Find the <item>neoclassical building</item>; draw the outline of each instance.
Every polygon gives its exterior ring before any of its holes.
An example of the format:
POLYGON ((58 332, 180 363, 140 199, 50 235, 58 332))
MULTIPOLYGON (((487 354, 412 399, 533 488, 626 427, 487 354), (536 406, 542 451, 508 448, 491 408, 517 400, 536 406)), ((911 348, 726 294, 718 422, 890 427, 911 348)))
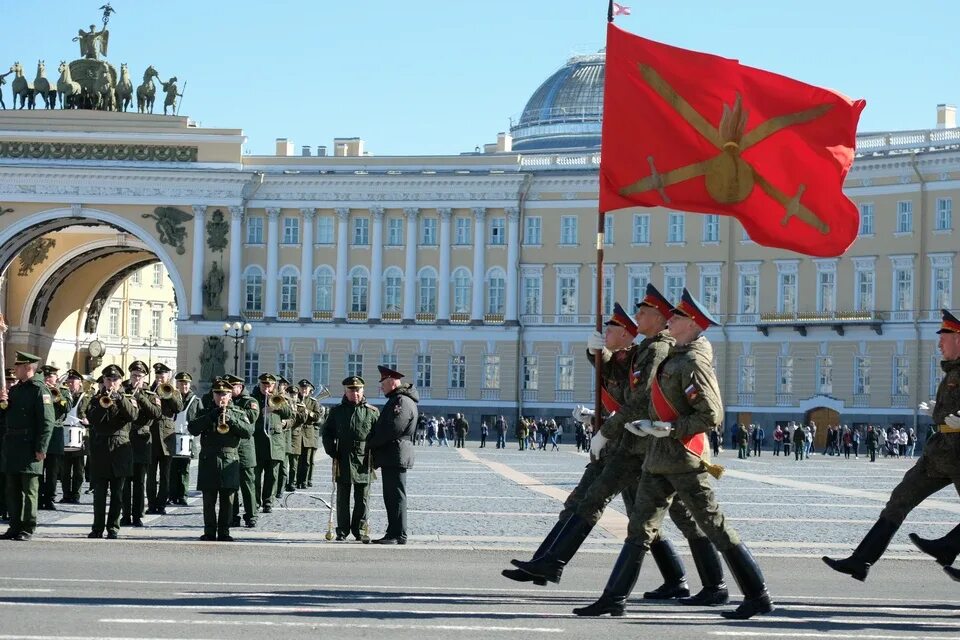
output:
MULTIPOLYGON (((592 401, 592 369, 584 358, 584 338, 592 330, 603 54, 573 58, 535 90, 514 127, 481 150, 458 155, 377 157, 366 153, 361 138, 335 138, 331 155, 278 138, 275 156, 243 155, 243 130, 200 128, 184 117, 99 112, 25 111, 0 113, 0 266, 5 274, 1 300, 10 326, 5 353, 25 348, 84 366, 103 364, 122 336, 106 336, 103 321, 121 273, 162 265, 176 311, 176 365, 197 377, 218 367, 232 370, 234 358, 249 381, 265 370, 329 385, 336 398, 343 376, 362 374, 375 398, 376 365, 383 362, 406 373, 421 391, 424 412, 464 412, 475 421, 495 414, 568 416, 574 404, 592 401), (225 324, 240 321, 254 327, 245 341, 221 340, 225 324), (108 354, 91 360, 86 347, 95 340, 108 345, 108 354), (25 276, 17 265, 23 254, 35 264, 25 276)), ((649 280, 674 300, 686 285, 725 321, 710 332, 729 422, 773 423, 812 416, 819 422, 916 424, 915 405, 931 396, 940 375, 934 333, 941 308, 954 305, 952 284, 956 270, 952 201, 960 192, 960 135, 953 107, 939 106, 935 129, 862 134, 846 190, 862 210, 861 236, 847 254, 837 259, 816 259, 758 246, 730 218, 635 207, 606 216, 603 308, 634 303, 649 280)))

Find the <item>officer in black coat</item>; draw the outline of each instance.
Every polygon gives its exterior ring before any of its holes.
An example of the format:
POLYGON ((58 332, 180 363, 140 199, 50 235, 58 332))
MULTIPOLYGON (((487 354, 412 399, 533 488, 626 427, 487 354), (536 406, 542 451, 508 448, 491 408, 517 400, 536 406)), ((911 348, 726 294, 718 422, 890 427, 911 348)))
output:
POLYGON ((377 367, 381 375, 380 386, 387 400, 367 440, 367 447, 372 453, 373 466, 380 469, 383 482, 383 496, 388 522, 386 534, 382 538, 372 541, 376 544, 406 544, 407 536, 406 495, 406 470, 413 467, 413 438, 418 418, 419 395, 413 385, 401 382, 403 374, 381 365, 377 367))

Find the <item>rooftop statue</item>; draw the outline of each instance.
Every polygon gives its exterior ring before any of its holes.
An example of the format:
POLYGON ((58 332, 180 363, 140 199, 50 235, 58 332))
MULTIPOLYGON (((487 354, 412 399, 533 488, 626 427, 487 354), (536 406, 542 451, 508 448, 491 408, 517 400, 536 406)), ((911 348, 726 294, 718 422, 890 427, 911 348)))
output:
POLYGON ((78 32, 78 36, 72 39, 79 42, 81 56, 86 59, 99 60, 99 55, 107 56, 109 36, 109 32, 105 27, 101 30, 97 31, 95 25, 90 25, 90 31, 86 32, 81 28, 78 32))

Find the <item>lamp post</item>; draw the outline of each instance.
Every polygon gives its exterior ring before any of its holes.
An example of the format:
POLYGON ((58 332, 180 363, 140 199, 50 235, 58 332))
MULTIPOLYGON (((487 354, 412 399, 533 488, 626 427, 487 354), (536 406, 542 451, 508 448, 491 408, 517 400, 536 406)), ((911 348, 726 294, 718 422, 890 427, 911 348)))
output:
POLYGON ((238 376, 238 365, 240 344, 245 342, 247 337, 252 330, 252 325, 249 323, 242 324, 238 321, 232 324, 228 322, 223 325, 224 333, 225 337, 233 339, 234 345, 234 375, 238 376))
POLYGON ((141 346, 148 348, 148 385, 151 381, 150 376, 153 364, 152 359, 152 349, 159 346, 159 342, 152 332, 151 332, 141 346))

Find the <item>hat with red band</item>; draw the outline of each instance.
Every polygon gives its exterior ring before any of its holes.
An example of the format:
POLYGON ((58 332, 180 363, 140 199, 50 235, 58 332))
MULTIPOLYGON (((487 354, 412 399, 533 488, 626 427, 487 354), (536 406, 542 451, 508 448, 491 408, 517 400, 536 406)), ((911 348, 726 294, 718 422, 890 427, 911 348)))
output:
POLYGON ((646 306, 658 310, 665 318, 669 319, 673 312, 673 306, 659 291, 653 284, 647 283, 644 297, 636 303, 636 307, 646 306))
POLYGON ((626 312, 619 303, 615 302, 612 316, 605 324, 608 326, 619 326, 624 329, 634 337, 636 337, 638 332, 636 324, 630 316, 626 312))
POLYGON ((940 329, 936 332, 939 334, 950 333, 960 333, 960 322, 948 309, 942 309, 942 320, 940 329))
POLYGON ((703 331, 712 326, 718 326, 719 322, 711 316, 709 312, 705 310, 702 304, 684 287, 682 294, 680 303, 673 310, 673 314, 684 316, 692 319, 703 331))

